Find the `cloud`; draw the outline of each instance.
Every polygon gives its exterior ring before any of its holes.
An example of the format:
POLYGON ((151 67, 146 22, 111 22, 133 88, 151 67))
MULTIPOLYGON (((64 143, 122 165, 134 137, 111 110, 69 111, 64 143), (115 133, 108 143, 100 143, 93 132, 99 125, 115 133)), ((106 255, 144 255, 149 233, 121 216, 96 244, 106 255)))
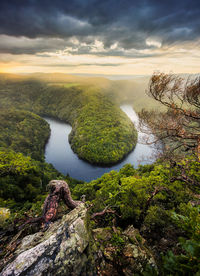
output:
MULTIPOLYGON (((68 39, 54 38, 38 38, 16 37, 4 35, 0 35, 0 53, 3 53, 15 55, 26 54, 30 54, 45 58, 46 57, 58 56, 79 55, 93 55, 102 57, 107 56, 114 56, 118 57, 122 56, 125 58, 138 58, 158 56, 161 54, 152 51, 146 52, 140 49, 132 48, 125 49, 117 43, 111 44, 110 47, 105 48, 103 42, 96 39, 92 42, 87 39, 86 42, 82 42, 77 39, 72 38, 68 39)), ((158 42, 146 43, 147 47, 150 51, 158 47, 158 42)), ((140 48, 145 49, 145 46, 140 48)))
MULTIPOLYGON (((61 63, 51 63, 49 64, 39 64, 42 67, 64 67, 68 68, 73 67, 93 66, 112 67, 115 67, 120 66, 125 64, 123 63, 81 63, 77 64, 61 63)), ((38 65, 38 64, 36 65, 37 67, 38 65)))
POLYGON ((130 0, 70 0, 72 1, 60 0, 55 1, 47 0, 0 0, 0 53, 25 54, 29 54, 62 51, 79 54, 105 55, 132 57, 147 57, 156 55, 154 51, 150 54, 145 54, 139 51, 150 49, 152 50, 177 44, 181 44, 190 41, 197 41, 200 37, 200 4, 199 0, 166 1, 150 0, 140 0, 136 1, 130 0), (96 46, 96 42, 101 43, 96 46))
POLYGON ((64 50, 66 46, 71 46, 72 44, 68 42, 67 44, 63 39, 57 38, 44 38, 40 37, 33 39, 25 37, 17 37, 5 35, 0 35, 0 51, 1 53, 22 54, 34 54, 40 52, 47 52, 54 51, 57 49, 62 49, 64 50))

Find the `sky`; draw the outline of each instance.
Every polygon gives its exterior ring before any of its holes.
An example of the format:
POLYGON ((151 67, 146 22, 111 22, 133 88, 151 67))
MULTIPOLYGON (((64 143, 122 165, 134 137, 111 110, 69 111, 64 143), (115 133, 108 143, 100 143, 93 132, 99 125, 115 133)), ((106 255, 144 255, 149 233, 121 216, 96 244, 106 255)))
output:
POLYGON ((58 72, 75 74, 79 73, 88 74, 123 75, 150 75, 156 71, 180 73, 200 73, 200 0, 126 0, 24 0, 0 0, 0 72, 19 73, 46 72, 58 72))

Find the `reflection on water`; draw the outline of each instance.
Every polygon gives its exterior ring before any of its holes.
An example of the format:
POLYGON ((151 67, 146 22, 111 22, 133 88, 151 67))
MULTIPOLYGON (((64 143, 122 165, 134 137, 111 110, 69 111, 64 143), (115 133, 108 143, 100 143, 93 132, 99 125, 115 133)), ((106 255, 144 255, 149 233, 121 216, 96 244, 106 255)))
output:
MULTIPOLYGON (((119 170, 125 164, 130 163, 136 167, 140 164, 149 164, 155 161, 155 149, 151 146, 140 143, 145 134, 138 131, 138 142, 134 150, 121 162, 111 167, 99 167, 88 163, 78 158, 76 154, 72 150, 68 141, 68 136, 71 131, 71 127, 70 125, 54 119, 45 117, 44 118, 50 125, 51 130, 51 134, 48 142, 45 149, 45 158, 46 162, 51 163, 57 170, 66 175, 67 174, 74 178, 86 181, 90 181, 99 177, 103 175, 103 174, 112 170, 119 170)), ((128 116, 134 123, 136 128, 138 128, 139 119, 137 115, 133 109, 130 105, 122 105, 121 108, 128 116)))

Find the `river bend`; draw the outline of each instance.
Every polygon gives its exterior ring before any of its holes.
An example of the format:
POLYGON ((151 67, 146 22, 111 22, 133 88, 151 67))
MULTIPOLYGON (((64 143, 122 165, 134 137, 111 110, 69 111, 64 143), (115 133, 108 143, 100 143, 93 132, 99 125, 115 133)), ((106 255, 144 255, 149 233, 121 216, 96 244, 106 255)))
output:
MULTIPOLYGON (((142 140, 145 134, 138 131, 138 135, 138 141, 134 150, 127 155, 121 162, 115 165, 108 167, 101 167, 94 165, 90 164, 87 162, 78 158, 78 157, 72 150, 70 145, 68 141, 68 136, 72 129, 70 125, 66 123, 47 117, 43 118, 48 122, 50 126, 51 132, 48 142, 45 148, 45 159, 47 163, 51 163, 56 169, 65 175, 69 174, 73 178, 85 181, 90 181, 97 178, 101 177, 103 174, 112 170, 118 170, 128 163, 132 164, 136 169, 139 164, 149 164, 155 162, 155 147, 141 143, 142 140)), ((137 115, 133 109, 131 105, 122 105, 121 108, 124 111, 134 124, 137 130, 138 128, 139 119, 137 115)))

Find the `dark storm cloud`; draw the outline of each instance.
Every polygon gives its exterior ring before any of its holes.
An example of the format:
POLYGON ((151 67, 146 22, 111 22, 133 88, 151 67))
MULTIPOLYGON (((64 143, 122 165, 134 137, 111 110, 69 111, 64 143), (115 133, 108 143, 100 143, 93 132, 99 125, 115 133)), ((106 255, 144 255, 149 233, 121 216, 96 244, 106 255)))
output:
POLYGON ((59 49, 64 50, 66 46, 72 46, 73 44, 69 42, 67 44, 63 39, 57 38, 38 38, 32 39, 24 37, 16 37, 4 35, 0 35, 0 52, 2 53, 21 54, 34 54, 40 52, 45 52, 54 51, 55 49, 59 49))
MULTIPOLYGON (((0 41, 0 51, 19 54, 22 53, 32 53, 59 50, 69 46, 71 37, 76 37, 80 43, 85 43, 85 52, 90 53, 92 45, 96 39, 103 42, 104 48, 110 54, 115 55, 116 50, 109 50, 114 43, 118 43, 118 48, 127 50, 132 49, 145 49, 153 47, 146 44, 146 39, 150 37, 158 39, 162 42, 162 45, 169 45, 182 42, 198 40, 200 36, 200 4, 199 0, 181 0, 183 1, 140 0, 136 1, 132 0, 62 0, 53 1, 49 0, 0 0, 0 34, 10 36, 18 37, 22 39, 23 45, 18 41, 18 45, 12 45, 7 38, 7 43, 0 41), (30 38, 32 42, 25 40, 21 37, 30 38), (56 41, 57 37, 61 41, 56 41)), ((77 44, 70 46, 77 49, 77 44)), ((80 48, 77 53, 82 51, 80 48)))

